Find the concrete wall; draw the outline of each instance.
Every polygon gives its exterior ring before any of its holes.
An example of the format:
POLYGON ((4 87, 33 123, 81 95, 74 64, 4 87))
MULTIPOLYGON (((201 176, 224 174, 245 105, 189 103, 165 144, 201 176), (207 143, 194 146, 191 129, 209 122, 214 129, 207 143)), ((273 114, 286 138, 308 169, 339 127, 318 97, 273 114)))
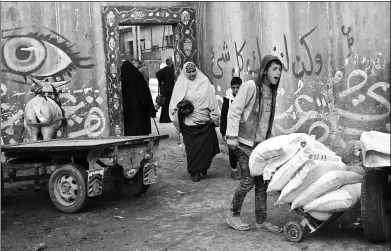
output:
POLYGON ((30 91, 32 84, 27 75, 47 77, 49 81, 72 80, 64 89, 61 99, 67 112, 68 122, 67 134, 61 137, 107 136, 109 131, 104 44, 102 30, 102 6, 194 7, 196 14, 196 36, 199 50, 197 60, 201 69, 215 85, 219 101, 225 94, 234 71, 246 80, 257 76, 260 60, 266 54, 278 55, 285 65, 279 91, 275 130, 276 134, 303 132, 316 135, 318 139, 331 147, 341 155, 346 155, 351 148, 352 140, 357 139, 363 131, 374 130, 390 132, 390 18, 390 3, 384 2, 332 2, 328 3, 314 2, 141 2, 1 2, 2 53, 1 76, 1 126, 2 144, 14 143, 19 140, 22 129, 22 117, 25 103, 34 96, 30 91), (42 48, 33 52, 20 49, 24 46, 42 48))
POLYGON ((58 136, 71 138, 76 137, 88 137, 107 136, 109 131, 105 60, 103 32, 102 27, 102 6, 112 6, 116 5, 127 6, 162 7, 186 7, 190 4, 186 2, 1 2, 1 43, 2 47, 1 82, 1 126, 2 144, 17 143, 22 136, 24 105, 34 96, 30 91, 33 82, 26 76, 32 75, 53 82, 64 80, 72 80, 63 88, 64 92, 60 95, 68 120, 67 132, 59 132, 58 136))
POLYGON ((218 100, 225 96, 232 76, 239 73, 243 80, 256 78, 262 57, 267 54, 277 55, 285 65, 280 85, 274 130, 276 134, 287 134, 295 132, 303 132, 316 135, 316 138, 332 148, 342 156, 348 156, 351 150, 352 142, 364 131, 375 130, 390 133, 390 3, 383 2, 247 2, 200 2, 193 3, 197 16, 197 39, 199 47, 199 67, 210 79, 215 86, 218 100))

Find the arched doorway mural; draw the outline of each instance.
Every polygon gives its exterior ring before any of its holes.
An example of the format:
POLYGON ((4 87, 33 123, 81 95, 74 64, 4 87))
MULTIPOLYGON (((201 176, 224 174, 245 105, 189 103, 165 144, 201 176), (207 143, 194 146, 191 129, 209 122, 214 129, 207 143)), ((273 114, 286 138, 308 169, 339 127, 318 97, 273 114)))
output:
POLYGON ((185 62, 192 61, 197 64, 196 52, 197 53, 195 22, 195 11, 191 8, 152 8, 121 6, 107 6, 102 8, 104 47, 106 58, 107 93, 108 99, 108 109, 110 128, 110 136, 120 136, 124 134, 123 126, 122 105, 122 96, 120 86, 120 81, 119 40, 119 25, 157 24, 176 24, 174 32, 174 57, 176 73, 177 75, 185 62))

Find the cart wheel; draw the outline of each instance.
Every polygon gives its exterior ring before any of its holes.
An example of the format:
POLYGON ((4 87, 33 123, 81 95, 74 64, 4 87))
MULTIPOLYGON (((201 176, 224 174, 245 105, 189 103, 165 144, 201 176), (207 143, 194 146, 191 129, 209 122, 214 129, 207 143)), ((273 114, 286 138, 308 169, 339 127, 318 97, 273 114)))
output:
POLYGON ((300 223, 296 222, 289 222, 285 224, 284 229, 284 234, 287 240, 291 242, 299 242, 303 239, 304 235, 304 229, 302 225, 300 223))
POLYGON ((140 168, 134 177, 130 179, 124 177, 123 172, 123 168, 122 167, 113 169, 113 173, 114 175, 118 175, 120 176, 120 180, 114 180, 113 183, 115 190, 123 196, 128 197, 140 196, 146 192, 150 186, 151 185, 144 185, 143 180, 143 172, 142 168, 140 168))
POLYGON ((388 182, 388 177, 390 173, 386 168, 382 170, 367 170, 365 173, 362 184, 361 193, 361 208, 362 224, 365 236, 369 241, 378 242, 384 242, 390 239, 390 201, 389 197, 390 185, 388 182))
POLYGON ((88 199, 87 192, 87 174, 85 170, 81 165, 73 164, 67 164, 54 171, 50 177, 49 182, 49 191, 50 197, 54 205, 61 211, 67 213, 72 213, 76 212, 81 209, 86 203, 88 199))

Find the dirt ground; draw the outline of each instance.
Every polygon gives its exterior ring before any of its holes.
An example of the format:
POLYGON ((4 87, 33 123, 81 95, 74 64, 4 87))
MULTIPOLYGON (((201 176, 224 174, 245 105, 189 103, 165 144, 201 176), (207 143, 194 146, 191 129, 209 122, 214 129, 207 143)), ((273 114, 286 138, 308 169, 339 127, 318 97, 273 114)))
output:
MULTIPOLYGON (((243 232, 234 230, 225 223, 225 216, 231 199, 238 182, 230 179, 230 169, 225 146, 220 147, 223 153, 215 157, 207 177, 196 183, 192 182, 187 174, 184 148, 178 148, 172 124, 164 125, 159 124, 159 132, 165 134, 170 134, 170 138, 161 142, 157 157, 160 164, 158 173, 160 181, 151 186, 144 196, 137 198, 124 198, 111 191, 105 191, 103 195, 92 198, 87 208, 76 214, 65 214, 60 212, 52 205, 47 190, 34 193, 31 182, 5 183, 5 198, 2 204, 1 225, 1 251, 33 250, 34 246, 42 242, 46 243, 46 250, 193 250, 334 250, 389 250, 390 243, 372 244, 365 240, 362 229, 339 227, 351 224, 359 215, 358 211, 348 211, 338 220, 322 231, 310 235, 307 227, 304 240, 297 244, 286 242, 283 234, 276 234, 254 230, 243 232)), ((287 222, 300 219, 294 212, 289 212, 288 206, 277 207, 272 204, 279 198, 277 193, 268 194, 268 217, 270 221, 282 227, 287 222)), ((242 210, 244 219, 253 225, 255 221, 254 210, 254 194, 252 190, 246 198, 242 210)))

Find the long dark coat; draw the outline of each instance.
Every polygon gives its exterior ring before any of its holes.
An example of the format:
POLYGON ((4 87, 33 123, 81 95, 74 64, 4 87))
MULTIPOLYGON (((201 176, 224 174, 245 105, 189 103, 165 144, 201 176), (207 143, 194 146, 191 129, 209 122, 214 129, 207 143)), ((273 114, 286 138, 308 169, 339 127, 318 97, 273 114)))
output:
POLYGON ((149 135, 151 132, 151 122, 150 118, 156 116, 156 112, 149 87, 142 74, 130 61, 124 61, 121 66, 122 100, 123 98, 123 112, 124 120, 125 136, 149 135))

